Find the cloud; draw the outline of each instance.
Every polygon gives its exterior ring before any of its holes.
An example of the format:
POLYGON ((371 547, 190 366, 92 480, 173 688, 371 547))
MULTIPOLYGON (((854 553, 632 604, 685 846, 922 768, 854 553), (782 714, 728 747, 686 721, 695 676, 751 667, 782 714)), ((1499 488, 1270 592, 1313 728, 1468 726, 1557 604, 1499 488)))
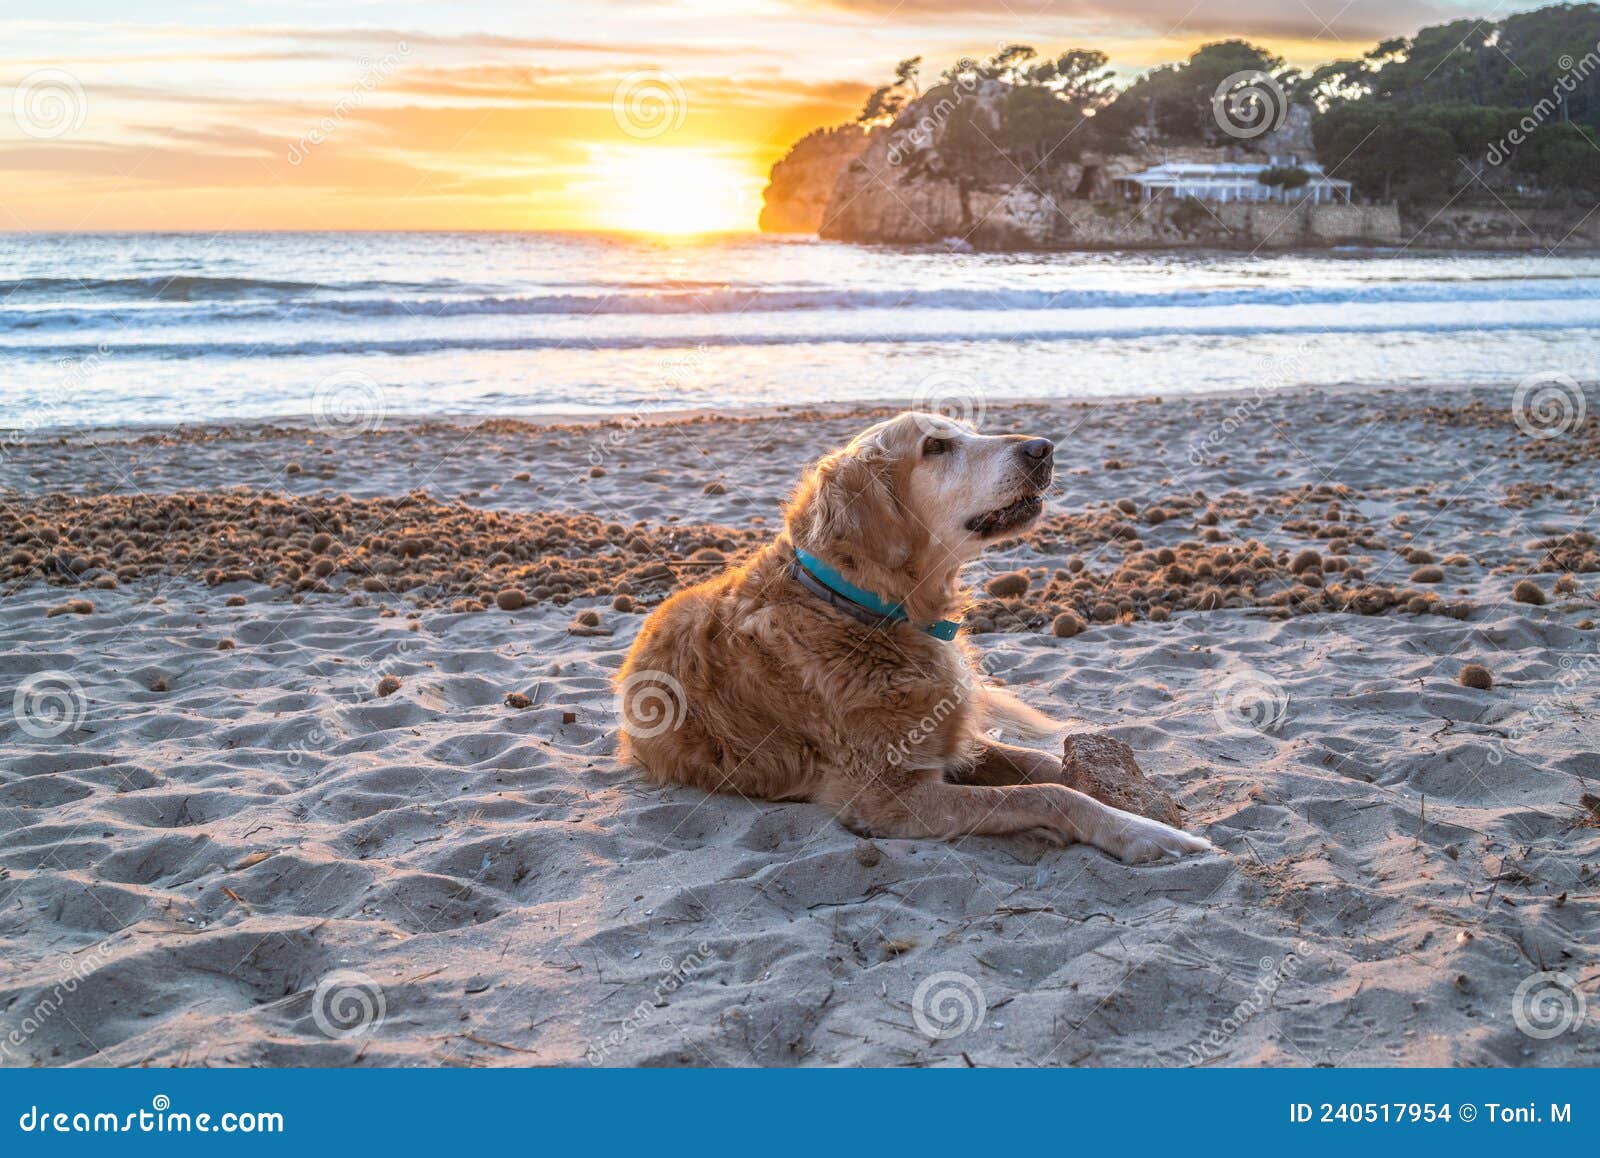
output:
MULTIPOLYGON (((1332 49, 1337 44, 1413 33, 1418 27, 1458 17, 1461 12, 1423 0, 1292 0, 1001 0, 923 0, 914 11, 919 21, 950 23, 982 19, 985 31, 1002 24, 1004 38, 1024 43, 1058 39, 1074 34, 1090 37, 1098 30, 1127 38, 1134 27, 1161 38, 1205 36, 1238 36, 1250 39, 1286 38, 1323 41, 1332 49)), ((889 23, 907 21, 908 7, 900 0, 791 0, 804 8, 824 7, 889 23)))
MULTIPOLYGON (((473 52, 580 54, 617 57, 664 57, 691 54, 747 58, 772 55, 772 46, 716 39, 644 40, 514 36, 482 32, 447 35, 415 29, 367 27, 329 28, 267 25, 230 27, 194 24, 59 22, 0 20, 0 32, 61 33, 119 43, 204 41, 211 44, 230 40, 335 45, 369 49, 386 49, 402 42, 414 48, 426 47, 473 52)), ((209 53, 192 59, 217 59, 222 53, 209 53)))

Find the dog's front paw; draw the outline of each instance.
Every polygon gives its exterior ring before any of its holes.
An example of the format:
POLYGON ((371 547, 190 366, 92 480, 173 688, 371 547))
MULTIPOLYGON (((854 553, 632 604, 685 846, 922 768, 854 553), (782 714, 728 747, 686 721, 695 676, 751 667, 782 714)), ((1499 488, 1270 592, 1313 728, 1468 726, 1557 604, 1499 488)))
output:
POLYGON ((1181 857, 1210 850, 1214 847, 1209 840, 1157 821, 1130 814, 1122 814, 1110 826, 1109 838, 1099 846, 1126 864, 1139 864, 1181 857))

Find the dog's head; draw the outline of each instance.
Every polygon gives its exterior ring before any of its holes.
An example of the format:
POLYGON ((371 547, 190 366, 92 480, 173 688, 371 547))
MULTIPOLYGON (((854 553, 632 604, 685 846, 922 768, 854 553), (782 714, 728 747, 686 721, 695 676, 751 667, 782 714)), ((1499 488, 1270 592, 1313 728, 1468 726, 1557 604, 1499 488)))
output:
POLYGON ((864 430, 846 446, 823 457, 803 480, 786 513, 792 542, 839 568, 854 583, 905 604, 912 619, 933 618, 955 598, 957 572, 988 542, 1023 529, 1036 520, 1043 508, 1043 494, 1053 476, 1053 443, 1020 435, 984 436, 967 424, 935 414, 908 412, 864 430))

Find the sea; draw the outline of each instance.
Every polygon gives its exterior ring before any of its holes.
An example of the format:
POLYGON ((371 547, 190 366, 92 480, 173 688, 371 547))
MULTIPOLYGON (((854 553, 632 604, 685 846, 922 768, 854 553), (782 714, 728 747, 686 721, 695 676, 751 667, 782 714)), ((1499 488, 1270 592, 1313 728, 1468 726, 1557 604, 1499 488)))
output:
POLYGON ((396 416, 583 415, 898 401, 975 415, 986 402, 1398 384, 1514 384, 1531 376, 1561 374, 1591 382, 1600 368, 1600 256, 1358 249, 1290 253, 1130 252, 1003 254, 846 245, 805 238, 740 235, 685 239, 597 234, 415 233, 0 234, 0 427, 15 429, 296 418, 339 407, 396 416))

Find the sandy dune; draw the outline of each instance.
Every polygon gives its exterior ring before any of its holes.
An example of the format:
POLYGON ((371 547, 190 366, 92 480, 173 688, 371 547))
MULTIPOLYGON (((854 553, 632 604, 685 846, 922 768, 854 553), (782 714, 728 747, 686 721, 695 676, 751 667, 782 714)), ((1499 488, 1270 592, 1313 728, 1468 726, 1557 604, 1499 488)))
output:
MULTIPOLYGON (((1600 657, 1593 628, 1600 571, 1583 571, 1597 527, 1594 418, 1553 438, 1532 440, 1510 420, 1509 393, 1398 391, 1106 404, 990 406, 985 425, 1054 435, 1063 474, 1054 512, 1095 512, 1124 497, 1139 510, 1204 491, 1206 503, 1137 532, 1149 551, 1195 539, 1333 554, 1316 528, 1288 529, 1325 486, 1346 486, 1339 523, 1370 528, 1343 551, 1368 582, 1429 601, 1425 613, 1301 613, 1265 599, 1151 621, 1144 606, 1061 639, 1044 629, 979 634, 988 669, 1033 703, 1122 738, 1223 852, 1177 864, 1131 870, 1085 848, 1054 849, 1034 841, 860 842, 818 809, 648 788, 616 765, 612 677, 642 619, 600 590, 508 611, 454 611, 446 596, 292 592, 244 578, 211 585, 181 562, 108 588, 30 560, 0 599, 0 817, 0 1060, 9 1065, 1061 1065, 1594 1064, 1600 1056, 1600 801, 1600 657), (1444 581, 1424 581, 1402 550, 1434 555, 1444 581), (1456 682, 1468 661, 1493 673, 1490 691, 1456 682), (1544 604, 1510 597, 1531 578, 1544 604), (575 615, 590 609, 599 625, 574 634, 575 615), (79 597, 93 612, 46 614, 79 597), (1545 571, 1554 550, 1577 572, 1545 571)), ((675 523, 764 531, 805 460, 864 423, 860 414, 580 428, 392 422, 383 432, 339 441, 305 429, 257 427, 157 437, 112 430, 11 443, 0 469, 1 509, 25 525, 45 496, 246 488, 298 495, 398 496, 420 488, 475 510, 584 512, 669 535, 675 523)), ((1036 592, 1072 558, 1107 573, 1132 550, 1119 541, 1071 551, 1019 540, 984 561, 973 577, 1032 567, 1036 592)))

